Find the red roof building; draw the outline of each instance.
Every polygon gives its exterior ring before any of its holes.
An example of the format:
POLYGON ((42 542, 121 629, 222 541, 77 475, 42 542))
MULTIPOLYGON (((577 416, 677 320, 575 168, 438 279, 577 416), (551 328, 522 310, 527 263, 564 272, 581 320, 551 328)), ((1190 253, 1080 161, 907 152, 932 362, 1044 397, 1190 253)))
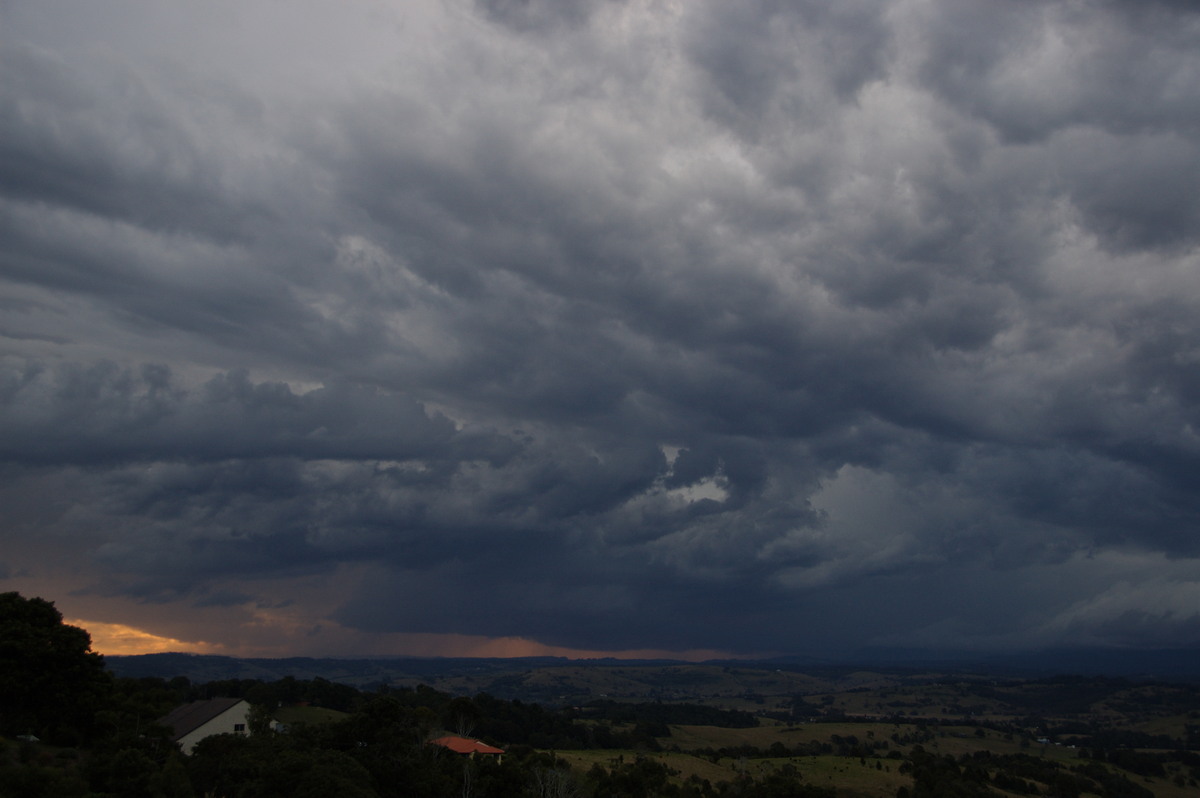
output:
POLYGON ((504 753, 502 749, 488 745, 480 741, 456 736, 446 736, 429 741, 431 744, 441 746, 455 753, 466 755, 493 755, 498 756, 504 753))

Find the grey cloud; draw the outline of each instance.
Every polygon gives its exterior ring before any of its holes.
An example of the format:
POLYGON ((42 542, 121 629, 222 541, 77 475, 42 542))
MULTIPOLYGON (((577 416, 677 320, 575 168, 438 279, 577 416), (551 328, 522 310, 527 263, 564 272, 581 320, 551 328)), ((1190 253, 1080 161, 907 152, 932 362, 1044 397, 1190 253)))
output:
POLYGON ((168 367, 148 364, 136 372, 106 362, 87 367, 46 368, 34 363, 5 374, 2 393, 5 445, 0 455, 11 461, 27 463, 87 463, 136 460, 210 460, 277 457, 410 459, 431 456, 444 450, 451 439, 463 440, 466 456, 502 460, 512 449, 511 445, 489 443, 485 436, 460 435, 446 417, 428 414, 421 405, 408 398, 342 384, 298 394, 282 383, 252 383, 245 372, 218 374, 193 391, 174 385, 168 367))
POLYGON ((217 243, 244 241, 277 221, 280 208, 252 198, 233 203, 228 188, 244 180, 237 169, 254 168, 249 162, 232 163, 214 147, 219 137, 234 136, 248 142, 255 131, 262 129, 261 109, 230 91, 207 97, 197 94, 195 86, 174 86, 170 82, 150 81, 115 60, 90 74, 48 52, 12 44, 0 53, 5 72, 13 76, 0 99, 0 118, 8 132, 0 156, 0 176, 7 196, 26 202, 48 202, 53 206, 125 221, 149 229, 194 231, 217 243), (189 102, 180 103, 171 91, 187 91, 189 102))
MULTIPOLYGON (((0 119, 12 133, 0 148, 0 275, 10 313, 0 351, 0 457, 26 502, 2 535, 32 556, 31 529, 81 541, 71 559, 98 592, 208 607, 249 605, 296 574, 319 574, 338 586, 338 605, 309 610, 364 630, 520 635, 581 647, 666 646, 756 650, 861 644, 909 634, 931 646, 962 636, 987 644, 1095 639, 1149 640, 1192 627, 1162 609, 1145 568, 1124 572, 1132 588, 1098 608, 1103 558, 1116 551, 1175 558, 1179 585, 1194 579, 1198 332, 1194 272, 1196 109, 1193 15, 1180 5, 983 3, 548 4, 541 2, 413 6, 407 16, 378 20, 355 67, 317 81, 303 101, 264 71, 237 82, 230 64, 75 49, 28 22, 31 42, 4 39, 0 119), (1029 601, 997 609, 1008 580, 1025 580, 1029 601), (342 573, 351 565, 374 575, 357 585, 342 573)), ((331 23, 331 41, 353 40, 362 7, 331 23)), ((288 72, 288 49, 264 48, 272 76, 288 72)), ((179 44, 192 53, 225 38, 203 30, 179 44)))
POLYGON ((762 609, 765 596, 751 589, 731 594, 679 583, 660 570, 652 568, 638 574, 646 579, 610 581, 587 575, 605 571, 604 563, 590 565, 586 573, 568 569, 569 582, 549 578, 543 562, 541 568, 519 571, 509 577, 458 567, 419 572, 388 573, 369 586, 368 597, 351 602, 340 611, 338 619, 353 627, 387 631, 397 629, 431 632, 451 630, 467 634, 513 633, 530 635, 556 644, 586 648, 599 638, 614 647, 662 647, 684 649, 694 645, 705 626, 729 624, 729 642, 747 649, 766 645, 787 627, 766 631, 756 621, 779 617, 777 613, 787 608, 778 603, 769 611, 762 609), (495 600, 497 594, 506 596, 502 603, 495 600))
POLYGON ((253 597, 249 594, 228 590, 213 591, 194 602, 194 606, 200 607, 221 606, 235 606, 253 602, 253 597))
POLYGON ((566 0, 562 2, 554 2, 550 0, 475 0, 477 5, 489 19, 517 30, 529 32, 540 32, 553 31, 563 26, 573 26, 585 23, 590 15, 593 7, 600 4, 595 0, 566 0))
POLYGON ((1194 129, 1200 107, 1194 79, 1199 65, 1193 44, 1200 19, 1192 6, 1157 3, 1108 3, 1107 14, 1097 7, 1055 3, 1039 14, 1023 3, 998 5, 978 2, 940 5, 924 20, 928 49, 922 75, 954 103, 991 122, 1005 137, 1025 142, 1078 126, 1096 127, 1116 135, 1177 129, 1194 129))
POLYGON ((783 3, 768 1, 733 7, 714 2, 694 16, 695 26, 688 31, 687 50, 726 101, 748 115, 770 116, 772 111, 801 112, 804 92, 794 91, 797 82, 810 91, 831 90, 840 100, 850 100, 867 81, 884 77, 892 43, 879 4, 852 2, 831 6, 817 2, 783 3))
POLYGON ((1114 247, 1124 251, 1138 251, 1163 247, 1183 251, 1195 246, 1200 207, 1191 188, 1199 177, 1196 164, 1200 158, 1195 138, 1184 138, 1173 132, 1163 135, 1143 135, 1132 139, 1082 131, 1063 135, 1057 159, 1066 190, 1082 213, 1090 230, 1114 247))

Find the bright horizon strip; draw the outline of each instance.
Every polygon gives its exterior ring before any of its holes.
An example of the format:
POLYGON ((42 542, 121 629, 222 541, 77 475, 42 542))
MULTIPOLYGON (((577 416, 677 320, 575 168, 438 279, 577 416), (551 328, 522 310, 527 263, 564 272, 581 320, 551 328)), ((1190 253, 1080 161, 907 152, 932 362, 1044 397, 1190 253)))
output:
POLYGON ((555 646, 520 637, 479 637, 453 634, 435 635, 421 635, 435 646, 440 642, 453 652, 433 656, 479 657, 484 658, 558 657, 577 660, 609 658, 618 659, 669 659, 685 661, 701 661, 710 659, 733 658, 728 652, 709 650, 670 651, 657 649, 591 650, 555 646))
MULTIPOLYGON (((610 658, 615 659, 668 659, 684 661, 736 658, 728 652, 709 649, 677 651, 655 649, 591 650, 555 646, 520 637, 494 637, 423 633, 419 634, 389 636, 391 645, 371 646, 370 653, 351 655, 378 658, 412 656, 423 657, 510 658, 549 656, 577 660, 610 658)), ((103 655, 124 656, 158 653, 220 654, 228 656, 283 658, 295 656, 347 656, 343 654, 256 649, 246 650, 206 641, 188 641, 156 634, 129 625, 72 618, 64 622, 84 629, 92 636, 92 650, 103 655)))
POLYGON ((187 653, 212 653, 223 652, 223 646, 202 641, 190 642, 154 634, 138 628, 122 624, 101 622, 78 619, 64 619, 64 623, 82 628, 88 632, 92 639, 92 650, 103 655, 117 656, 172 652, 187 653))

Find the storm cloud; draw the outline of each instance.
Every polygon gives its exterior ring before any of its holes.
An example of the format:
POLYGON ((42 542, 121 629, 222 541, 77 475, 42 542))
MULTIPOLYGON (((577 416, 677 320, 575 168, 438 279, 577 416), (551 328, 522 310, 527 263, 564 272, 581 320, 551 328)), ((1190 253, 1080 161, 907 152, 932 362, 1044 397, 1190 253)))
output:
POLYGON ((521 638, 572 650, 836 651, 875 645, 980 649, 1068 645, 1200 645, 1200 14, 1187 3, 795 2, 385 2, 43 3, 0 3, 0 467, 2 586, 54 599, 68 611, 243 650, 282 617, 278 653, 343 653, 344 641, 399 634, 521 638))

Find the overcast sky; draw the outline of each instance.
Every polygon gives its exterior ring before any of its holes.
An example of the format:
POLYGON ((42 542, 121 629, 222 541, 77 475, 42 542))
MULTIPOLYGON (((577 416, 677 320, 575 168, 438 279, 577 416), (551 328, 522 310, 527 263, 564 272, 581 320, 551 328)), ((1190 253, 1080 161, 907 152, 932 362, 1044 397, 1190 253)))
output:
POLYGON ((991 650, 1066 645, 1200 645, 1200 12, 1193 2, 926 0, 416 0, 0 1, 0 589, 51 598, 70 619, 124 625, 196 650, 265 654, 668 652, 681 655, 835 652, 870 646, 991 650))

